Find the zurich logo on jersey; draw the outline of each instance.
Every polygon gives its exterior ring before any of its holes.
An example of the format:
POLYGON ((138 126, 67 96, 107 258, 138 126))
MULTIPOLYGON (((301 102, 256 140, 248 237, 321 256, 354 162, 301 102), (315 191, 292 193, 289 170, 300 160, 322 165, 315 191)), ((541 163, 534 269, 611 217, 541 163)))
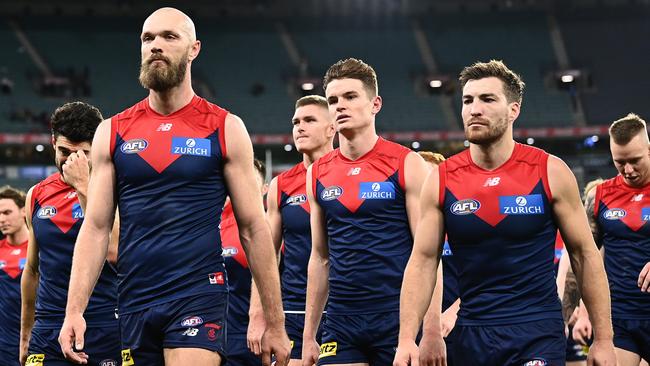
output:
POLYGON ((27 259, 25 258, 20 258, 19 261, 19 269, 22 270, 25 268, 26 263, 27 259))
POLYGON ((479 209, 481 205, 479 201, 472 199, 465 199, 454 202, 451 206, 450 210, 452 214, 457 215, 467 215, 471 214, 475 212, 479 209))
POLYGON ((544 206, 542 196, 541 194, 533 194, 529 195, 507 196, 499 196, 500 213, 504 215, 527 215, 544 214, 544 206))
POLYGON ((234 247, 224 247, 222 251, 222 252, 223 257, 230 257, 234 256, 238 253, 238 249, 234 247))
POLYGON ((616 208, 611 208, 613 209, 609 209, 603 213, 603 215, 604 219, 609 220, 618 220, 623 218, 626 217, 627 213, 624 209, 616 208))
POLYGON ((395 190, 394 186, 392 182, 361 182, 360 184, 359 199, 377 199, 382 200, 391 199, 395 199, 395 190))
POLYGON ((39 209, 37 213, 37 217, 41 219, 46 219, 54 217, 57 213, 57 209, 55 207, 51 206, 44 206, 39 209))
POLYGON ((82 219, 84 218, 84 214, 82 209, 79 203, 75 203, 73 206, 72 211, 72 218, 75 219, 82 219))
POLYGON ((148 144, 147 140, 141 139, 132 139, 123 143, 120 148, 121 152, 127 154, 133 154, 138 153, 143 151, 147 148, 148 144))
POLYGON ((172 154, 181 155, 188 155, 209 157, 211 153, 211 143, 209 139, 201 138, 194 138, 176 137, 172 137, 172 154))
POLYGON ((341 187, 337 186, 332 186, 325 188, 321 193, 321 199, 324 201, 330 201, 336 199, 343 194, 343 190, 341 187))
POLYGON ((287 197, 286 204, 294 206, 295 205, 299 205, 304 204, 307 200, 307 196, 304 194, 298 194, 300 195, 295 195, 288 198, 287 197))
POLYGON ((650 207, 643 207, 642 210, 642 221, 650 221, 650 207))

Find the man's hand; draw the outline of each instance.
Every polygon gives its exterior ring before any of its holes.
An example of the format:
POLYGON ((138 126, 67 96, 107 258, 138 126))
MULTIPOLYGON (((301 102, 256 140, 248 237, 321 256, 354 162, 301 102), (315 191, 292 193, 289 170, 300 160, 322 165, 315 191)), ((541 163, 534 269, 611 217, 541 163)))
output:
POLYGON ((311 339, 303 337, 302 358, 302 366, 311 366, 316 365, 319 357, 320 349, 319 345, 314 338, 311 339))
POLYGON ((587 366, 616 366, 616 357, 613 342, 612 340, 595 340, 590 347, 587 360, 587 366))
POLYGON ((29 344, 29 340, 25 340, 21 339, 20 341, 19 350, 19 361, 21 366, 25 366, 26 360, 29 354, 28 351, 29 344))
POLYGON ((88 185, 90 173, 90 168, 89 161, 85 154, 82 150, 79 150, 70 154, 62 167, 63 175, 63 179, 65 182, 76 190, 86 190, 88 185))
POLYGON ((648 262, 643 268, 640 273, 638 280, 638 285, 642 292, 650 292, 650 262, 648 262))
POLYGON ((417 346, 414 341, 412 341, 407 343, 401 342, 398 345, 393 363, 393 366, 419 366, 420 359, 420 355, 419 350, 417 346))
POLYGON ((291 349, 290 342, 283 324, 280 326, 268 326, 264 332, 261 345, 262 351, 262 362, 263 366, 270 366, 271 364, 272 356, 275 356, 275 360, 274 365, 279 366, 287 366, 290 359, 291 349))
POLYGON ((432 335, 425 333, 420 341, 419 348, 420 353, 419 360, 421 366, 446 366, 446 346, 442 336, 438 335, 439 336, 432 335))
POLYGON ((592 336, 592 325, 589 319, 588 315, 579 315, 578 318, 573 327, 572 334, 573 339, 577 342, 582 345, 587 345, 589 340, 592 336))
POLYGON ((86 322, 81 314, 67 314, 61 329, 58 340, 65 358, 78 364, 88 364, 88 355, 83 352, 84 344, 84 335, 86 328, 86 322))
POLYGON ((457 308, 455 312, 451 307, 441 314, 441 329, 443 337, 447 337, 454 327, 457 319, 457 308))
POLYGON ((260 356, 262 353, 262 339, 266 326, 264 315, 262 312, 255 312, 249 314, 249 324, 247 330, 247 343, 249 350, 255 354, 256 356, 260 356))

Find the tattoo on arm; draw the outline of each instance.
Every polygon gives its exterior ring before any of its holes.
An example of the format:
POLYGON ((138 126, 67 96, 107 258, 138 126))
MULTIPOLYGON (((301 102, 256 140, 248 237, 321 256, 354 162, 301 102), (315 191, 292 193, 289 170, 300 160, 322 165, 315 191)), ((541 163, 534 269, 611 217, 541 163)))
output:
POLYGON ((585 208, 588 220, 593 237, 596 243, 600 248, 599 237, 599 233, 597 220, 595 216, 595 194, 591 194, 586 196, 585 203, 585 208))

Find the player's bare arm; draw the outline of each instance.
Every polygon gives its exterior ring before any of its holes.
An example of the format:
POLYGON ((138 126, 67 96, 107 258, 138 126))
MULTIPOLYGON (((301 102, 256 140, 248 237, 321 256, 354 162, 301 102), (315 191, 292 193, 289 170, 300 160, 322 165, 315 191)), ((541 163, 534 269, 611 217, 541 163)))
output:
POLYGON ((235 216, 239 229, 240 239, 245 251, 255 283, 259 292, 266 319, 267 328, 263 337, 262 345, 263 361, 264 365, 270 365, 272 352, 276 356, 278 365, 285 365, 288 361, 290 349, 289 339, 284 328, 284 317, 281 300, 279 275, 269 228, 264 216, 262 197, 255 179, 256 174, 253 163, 253 151, 250 139, 242 121, 231 113, 226 119, 225 129, 227 157, 224 166, 224 175, 229 192, 235 216))
POLYGON ((21 321, 19 355, 20 363, 24 364, 28 355, 28 349, 35 320, 35 309, 36 297, 39 279, 39 250, 34 233, 32 222, 32 209, 31 205, 33 188, 31 188, 26 195, 25 210, 26 223, 29 234, 28 238, 27 259, 23 272, 21 280, 21 321))
POLYGON ((420 219, 416 231, 413 250, 405 271, 400 298, 400 320, 399 343, 394 365, 404 365, 417 363, 419 359, 419 354, 415 341, 419 328, 426 311, 430 304, 436 281, 437 268, 440 260, 444 235, 444 221, 442 212, 439 206, 439 191, 438 168, 434 166, 424 183, 420 198, 420 219))
MULTIPOLYGON (((248 347, 253 353, 257 355, 261 354, 261 339, 265 326, 264 313, 257 288, 253 280, 251 288, 251 295, 249 313, 249 324, 247 334, 247 341, 248 347)), ((274 178, 270 183, 266 201, 267 201, 266 219, 271 229, 271 236, 274 246, 277 258, 279 263, 279 257, 282 238, 282 221, 277 202, 277 178, 274 178)))
MULTIPOLYGON (((442 290, 442 281, 436 281, 436 285, 428 308, 423 320, 423 336, 420 344, 421 360, 426 365, 434 365, 446 358, 445 346, 441 331, 441 312, 443 291, 442 290)), ((406 206, 409 223, 412 235, 415 236, 420 213, 420 195, 424 181, 429 170, 429 166, 419 154, 412 152, 406 156, 404 172, 406 191, 406 206)), ((439 274, 438 279, 442 278, 441 268, 435 273, 439 274)))
POLYGON ((588 358, 604 365, 615 364, 615 358, 612 339, 613 335, 611 317, 610 293, 602 259, 594 242, 587 218, 583 211, 576 180, 568 167, 564 162, 554 156, 550 156, 548 162, 548 174, 554 214, 561 234, 566 244, 574 272, 584 300, 589 311, 594 328, 594 344, 588 358))
POLYGON ((303 347, 302 354, 303 366, 314 365, 318 359, 319 348, 316 339, 316 334, 328 296, 329 288, 328 273, 329 275, 329 248, 327 242, 327 234, 324 213, 313 194, 312 171, 311 165, 307 170, 306 177, 306 181, 307 187, 306 192, 310 207, 310 221, 312 244, 312 248, 308 266, 308 274, 306 303, 305 324, 303 332, 303 347))
POLYGON ((114 222, 115 208, 114 190, 115 184, 115 173, 110 153, 110 119, 102 122, 99 126, 94 137, 91 158, 93 168, 90 177, 88 192, 88 200, 84 220, 75 244, 66 311, 66 317, 59 338, 63 353, 69 359, 76 362, 83 362, 80 354, 73 351, 73 345, 78 350, 83 349, 84 340, 83 336, 86 327, 83 314, 107 256, 110 233, 114 222))

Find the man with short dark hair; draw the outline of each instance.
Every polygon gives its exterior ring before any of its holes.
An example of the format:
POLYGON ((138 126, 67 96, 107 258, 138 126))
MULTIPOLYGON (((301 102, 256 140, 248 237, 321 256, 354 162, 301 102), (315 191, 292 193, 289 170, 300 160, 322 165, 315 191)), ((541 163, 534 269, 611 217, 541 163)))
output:
POLYGON ((25 193, 9 186, 2 186, 0 190, 0 231, 4 237, 0 242, 0 295, 0 343, 0 366, 15 366, 19 365, 18 357, 19 353, 20 313, 20 287, 21 275, 26 262, 28 238, 29 234, 25 221, 25 193))
POLYGON ((642 359, 650 363, 650 223, 650 145, 645 121, 635 114, 630 114, 612 123, 609 130, 611 155, 619 175, 600 184, 587 195, 586 207, 594 235, 602 245, 605 267, 611 290, 612 304, 612 320, 614 332, 614 342, 618 361, 620 366, 638 366, 642 359))
MULTIPOLYGON (((76 239, 85 216, 90 170, 89 156, 94 132, 103 118, 98 109, 83 102, 72 102, 57 108, 51 117, 52 141, 55 152, 55 163, 58 171, 30 189, 27 195, 26 212, 29 239, 27 261, 22 278, 22 310, 20 360, 29 365, 59 366, 72 364, 64 356, 57 342, 58 334, 63 323, 68 295, 69 276, 76 239)), ((85 348, 74 350, 89 365, 98 365, 102 362, 117 362, 120 358, 120 342, 118 324, 114 313, 117 306, 117 277, 115 268, 106 260, 115 261, 116 243, 112 244, 110 252, 102 254, 102 271, 85 313, 87 332, 85 348)))
POLYGON ((460 74, 462 89, 462 115, 469 149, 457 154, 431 170, 421 194, 421 221, 416 234, 414 248, 405 273, 400 302, 400 339, 395 365, 405 366, 419 357, 415 337, 434 288, 445 232, 459 270, 458 278, 461 301, 454 344, 454 362, 461 365, 563 365, 565 361, 564 325, 555 281, 554 258, 555 238, 559 229, 567 247, 582 292, 595 324, 595 339, 589 358, 598 365, 615 365, 610 317, 609 292, 602 263, 590 232, 574 176, 561 160, 539 149, 516 143, 513 138, 513 125, 520 112, 524 84, 520 77, 501 62, 493 61, 468 66, 460 74))

